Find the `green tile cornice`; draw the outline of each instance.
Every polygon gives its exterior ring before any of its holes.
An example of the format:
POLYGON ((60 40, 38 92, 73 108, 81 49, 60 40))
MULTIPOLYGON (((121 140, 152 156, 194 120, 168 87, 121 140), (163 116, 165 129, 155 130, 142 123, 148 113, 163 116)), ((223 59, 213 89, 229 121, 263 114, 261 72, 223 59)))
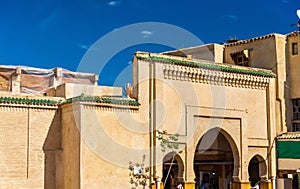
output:
POLYGON ((261 76, 274 78, 276 76, 271 71, 267 71, 250 68, 246 67, 244 68, 240 68, 233 66, 224 64, 216 63, 203 63, 190 60, 184 59, 181 60, 177 58, 173 58, 169 56, 168 57, 164 57, 160 55, 155 56, 157 55, 149 54, 149 52, 147 56, 139 54, 135 55, 137 59, 149 61, 160 62, 189 67, 195 68, 199 68, 211 70, 217 70, 225 72, 232 72, 242 74, 261 76))
POLYGON ((56 106, 61 102, 59 101, 58 101, 47 99, 28 98, 17 97, 0 97, 0 103, 11 104, 35 105, 41 105, 52 106, 56 106))
POLYGON ((140 104, 137 100, 133 99, 120 98, 108 97, 89 96, 88 96, 86 95, 82 95, 80 96, 68 99, 60 104, 65 104, 75 102, 87 102, 102 103, 115 105, 130 106, 139 106, 140 104))

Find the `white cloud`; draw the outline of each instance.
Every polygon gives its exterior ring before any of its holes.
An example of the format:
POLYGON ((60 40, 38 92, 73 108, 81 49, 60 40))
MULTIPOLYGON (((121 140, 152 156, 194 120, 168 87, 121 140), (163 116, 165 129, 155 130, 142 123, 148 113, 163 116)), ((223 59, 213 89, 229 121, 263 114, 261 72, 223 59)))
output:
POLYGON ((58 19, 60 13, 60 9, 58 8, 56 8, 48 15, 40 22, 38 27, 41 29, 46 29, 50 27, 54 24, 55 24, 58 19))
POLYGON ((154 34, 150 31, 147 31, 145 30, 140 33, 142 34, 147 35, 151 35, 154 34))
POLYGON ((88 45, 82 44, 78 43, 80 44, 77 44, 78 47, 82 49, 87 50, 90 48, 88 45))
POLYGON ((240 18, 236 15, 225 15, 222 17, 231 19, 235 20, 238 20, 240 18))
POLYGON ((115 7, 113 6, 119 6, 121 3, 121 1, 111 1, 107 3, 107 5, 115 7))
POLYGON ((149 37, 149 36, 153 35, 153 32, 145 30, 141 32, 142 36, 145 38, 149 37))

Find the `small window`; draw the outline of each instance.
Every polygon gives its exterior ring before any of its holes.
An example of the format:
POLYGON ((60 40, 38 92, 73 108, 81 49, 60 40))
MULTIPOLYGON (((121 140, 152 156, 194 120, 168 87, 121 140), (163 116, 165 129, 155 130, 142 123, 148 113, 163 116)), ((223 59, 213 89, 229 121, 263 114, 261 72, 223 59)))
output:
POLYGON ((236 52, 231 54, 231 57, 236 65, 249 67, 250 66, 249 55, 249 50, 248 49, 238 52, 236 52))
POLYGON ((292 43, 292 55, 297 55, 298 53, 298 44, 296 43, 292 43))
POLYGON ((293 123, 293 132, 300 131, 300 123, 293 123))
POLYGON ((238 57, 238 61, 236 62, 241 63, 243 62, 243 57, 238 57))
POLYGON ((294 99, 292 100, 293 110, 293 120, 300 120, 300 105, 299 101, 300 99, 294 99))

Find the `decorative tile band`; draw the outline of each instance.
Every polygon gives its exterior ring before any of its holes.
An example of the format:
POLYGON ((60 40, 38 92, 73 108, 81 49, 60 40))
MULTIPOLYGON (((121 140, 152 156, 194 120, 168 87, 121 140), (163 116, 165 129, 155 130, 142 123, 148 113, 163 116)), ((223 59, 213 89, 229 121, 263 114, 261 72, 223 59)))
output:
POLYGON ((0 97, 0 104, 11 105, 17 105, 21 106, 25 105, 36 106, 51 106, 53 107, 69 103, 81 101, 79 102, 91 102, 96 103, 105 104, 105 106, 110 105, 108 104, 119 106, 117 105, 124 107, 129 106, 133 106, 138 107, 140 104, 137 100, 133 99, 113 98, 109 97, 105 97, 91 96, 82 95, 80 96, 68 99, 64 101, 58 101, 47 99, 40 99, 28 98, 8 97, 0 97))
POLYGON ((57 105, 61 102, 48 99, 40 99, 28 98, 10 97, 0 97, 0 103, 11 104, 35 105, 57 106, 57 105))

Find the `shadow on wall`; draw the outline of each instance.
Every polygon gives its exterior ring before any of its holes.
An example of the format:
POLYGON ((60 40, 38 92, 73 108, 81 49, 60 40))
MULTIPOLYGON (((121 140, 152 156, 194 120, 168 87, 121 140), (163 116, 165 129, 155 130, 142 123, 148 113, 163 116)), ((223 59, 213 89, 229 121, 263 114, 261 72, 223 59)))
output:
POLYGON ((46 138, 43 146, 44 156, 45 154, 44 161, 44 189, 54 189, 61 188, 60 186, 62 182, 59 180, 63 178, 62 166, 63 168, 62 161, 62 146, 61 148, 62 140, 62 136, 60 120, 60 114, 61 114, 60 110, 57 110, 55 114, 51 124, 46 138))

